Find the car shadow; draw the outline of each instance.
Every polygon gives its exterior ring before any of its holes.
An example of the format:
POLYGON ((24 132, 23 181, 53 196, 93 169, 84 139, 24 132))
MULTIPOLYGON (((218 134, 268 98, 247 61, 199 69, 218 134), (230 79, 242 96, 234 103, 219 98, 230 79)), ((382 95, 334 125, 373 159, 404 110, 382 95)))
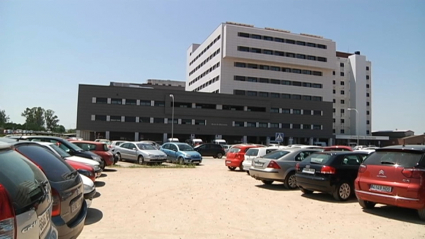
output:
POLYGON ((107 177, 107 174, 102 173, 99 177, 99 178, 102 177, 107 177))
POLYGON ((286 191, 291 192, 289 191, 293 191, 295 190, 288 189, 285 187, 283 183, 278 183, 274 182, 274 183, 270 185, 262 184, 254 185, 257 187, 263 189, 277 191, 286 191))
POLYGON ((117 172, 117 169, 111 168, 106 168, 102 171, 105 172, 117 172))
POLYGON ((93 199, 96 198, 100 197, 101 195, 97 190, 95 194, 93 197, 93 199))
POLYGON ((90 225, 100 221, 103 217, 103 212, 95 208, 88 208, 87 213, 87 214, 84 225, 90 225))
POLYGON ((334 198, 331 194, 325 193, 315 192, 311 194, 305 194, 300 191, 302 197, 308 198, 314 200, 325 202, 334 203, 358 203, 357 199, 353 194, 348 200, 344 201, 339 201, 335 199, 334 198))
POLYGON ((94 183, 96 187, 101 187, 105 186, 106 183, 102 181, 95 181, 94 183))
POLYGON ((377 216, 406 222, 411 223, 423 225, 425 225, 425 221, 421 221, 418 215, 416 210, 412 209, 405 208, 392 206, 382 205, 383 206, 378 206, 371 209, 363 209, 363 212, 377 216))

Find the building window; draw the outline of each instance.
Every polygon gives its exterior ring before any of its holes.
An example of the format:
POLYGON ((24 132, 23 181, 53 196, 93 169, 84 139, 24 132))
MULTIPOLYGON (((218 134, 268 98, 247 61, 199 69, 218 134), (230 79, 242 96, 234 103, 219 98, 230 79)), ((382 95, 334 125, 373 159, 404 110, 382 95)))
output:
POLYGON ((234 90, 234 95, 245 95, 245 91, 241 90, 234 90))
POLYGON ((341 129, 340 132, 342 134, 344 134, 345 133, 344 129, 341 129))
POLYGON ((96 103, 99 104, 107 104, 107 98, 96 98, 96 103))
POLYGON ((112 98, 111 100, 111 104, 116 104, 121 105, 122 103, 122 99, 112 98))
POLYGON ((307 95, 305 95, 301 98, 303 98, 303 100, 310 101, 312 100, 312 97, 307 95))
POLYGON ((247 77, 246 80, 248 82, 258 82, 258 79, 255 77, 247 77))
POLYGON ((367 104, 365 105, 370 106, 370 103, 368 102, 365 103, 367 104))
POLYGON ((136 117, 132 116, 125 116, 125 122, 136 122, 136 117))
POLYGON ((244 37, 248 38, 251 36, 247 33, 239 32, 238 35, 240 37, 244 37))
POLYGON ((249 52, 250 51, 249 47, 239 46, 238 47, 238 51, 249 52))
POLYGON ((262 128, 268 128, 268 123, 264 122, 259 122, 259 127, 262 128))
POLYGON ((270 128, 279 128, 279 123, 270 123, 270 128))
POLYGON ((283 43, 284 41, 284 39, 275 37, 274 40, 275 42, 279 42, 283 43))
POLYGON ((245 68, 246 67, 246 63, 239 62, 235 62, 234 65, 236 67, 240 67, 245 68))
POLYGON ((247 91, 247 95, 250 96, 257 96, 257 92, 255 91, 247 91))
POLYGON ((311 125, 309 124, 303 124, 303 129, 311 129, 311 125))
POLYGON ((285 99, 290 99, 291 97, 291 95, 289 94, 281 94, 282 98, 285 99))
MULTIPOLYGON (((259 78, 259 82, 262 83, 269 83, 269 79, 265 78, 259 78)), ((261 65, 260 66, 261 68, 261 65)))
POLYGON ((369 75, 366 75, 366 80, 369 80, 369 75))
POLYGON ((106 121, 107 118, 106 115, 96 115, 95 117, 95 121, 106 121))
POLYGON ((281 68, 276 66, 270 66, 270 70, 275 71, 281 71, 281 68))
POLYGON ((290 114, 290 109, 282 109, 282 114, 290 114))
POLYGON ((285 55, 285 53, 280 51, 274 51, 274 55, 284 57, 285 55))
POLYGON ((367 95, 365 96, 370 97, 370 94, 368 93, 365 94, 367 95))
POLYGON ((371 124, 370 123, 369 119, 368 121, 367 119, 367 125, 371 124))
POLYGON ((323 62, 327 62, 327 58, 321 57, 317 57, 317 61, 323 62))
POLYGON ((263 54, 273 55, 273 51, 271 50, 264 49, 263 52, 263 54))
POLYGON ((245 76, 241 76, 235 75, 234 78, 235 81, 245 81, 246 77, 245 76))
POLYGON ((333 107, 333 113, 337 112, 336 111, 335 107, 334 109, 333 107))
POLYGON ((317 43, 317 47, 323 49, 327 49, 327 46, 326 45, 318 44, 317 43))
POLYGON ((280 98, 280 94, 278 93, 270 93, 270 97, 273 98, 280 98))
POLYGON ((345 104, 345 100, 340 100, 341 105, 342 104, 345 104))
POLYGON ((163 107, 165 106, 165 102, 163 101, 155 101, 154 104, 154 106, 163 107))
POLYGON ((344 124, 342 123, 345 123, 345 121, 346 120, 342 119, 341 118, 340 123, 344 124))
POLYGON ((286 128, 289 129, 290 128, 290 124, 288 123, 282 123, 282 128, 286 128))
POLYGON ((261 49, 257 48, 250 48, 250 52, 257 53, 261 53, 261 49))
POLYGON ((139 117, 139 123, 150 123, 150 118, 148 117, 139 117))
POLYGON ((367 129, 366 134, 369 135, 370 133, 369 129, 368 131, 367 129))
POLYGON ((164 123, 164 119, 162 118, 154 118, 153 123, 164 123))
POLYGON ((286 39, 285 42, 289 44, 295 44, 295 41, 290 39, 286 39))
POLYGON ((303 115, 312 115, 312 110, 303 110, 303 115))
POLYGON ((346 82, 342 81, 341 80, 340 85, 345 85, 345 83, 346 82))
POLYGON ((335 71, 333 71, 333 75, 335 75, 335 71))
POLYGON ((140 105, 145 106, 151 106, 151 101, 147 100, 140 100, 140 105))
POLYGON ((240 121, 235 121, 234 124, 235 127, 244 127, 244 122, 240 121))
POLYGON ((366 70, 369 71, 369 67, 367 66, 366 65, 366 70))
POLYGON ((344 72, 340 72, 340 76, 344 76, 344 72))
POLYGON ((340 67, 344 67, 344 63, 340 63, 340 67))
POLYGON ((313 125, 313 130, 321 130, 321 125, 313 125))
POLYGON ((365 112, 368 114, 366 115, 370 115, 370 111, 365 112))
POLYGON ((296 44, 299 45, 305 46, 307 44, 305 42, 301 41, 297 41, 296 44))
POLYGON ((314 110, 313 113, 313 115, 321 115, 322 114, 320 110, 314 110))
POLYGON ((192 125, 192 120, 190 119, 183 119, 182 118, 181 123, 187 125, 192 125))
POLYGON ((279 108, 270 108, 270 113, 279 113, 279 108))
POLYGON ((137 100, 133 99, 126 99, 126 100, 125 104, 128 105, 136 105, 137 104, 137 100))
POLYGON ((344 109, 340 109, 340 113, 342 114, 346 112, 345 111, 344 109))
POLYGON ((259 92, 259 96, 262 97, 268 97, 269 95, 269 93, 267 92, 259 92))
POLYGON ((366 88, 370 88, 370 85, 368 84, 366 84, 366 88))
POLYGON ((206 125, 205 120, 195 120, 195 125, 206 125))
POLYGON ((264 70, 269 70, 269 66, 267 65, 259 65, 259 69, 264 70))
POLYGON ((252 64, 248 63, 247 66, 247 68, 256 69, 258 69, 258 65, 256 64, 252 64))
POLYGON ((110 116, 110 121, 113 122, 121 122, 121 116, 110 116))
POLYGON ((293 114, 300 115, 301 114, 301 110, 299 109, 293 109, 293 114))
POLYGON ((263 36, 263 38, 264 40, 273 41, 273 37, 267 36, 263 36))
POLYGON ((299 95, 293 94, 292 96, 291 94, 291 99, 301 100, 299 99, 301 99, 301 95, 299 95))
POLYGON ((255 34, 251 34, 251 38, 256 39, 262 39, 262 36, 260 35, 255 34))
POLYGON ((281 81, 277 79, 270 79, 270 83, 273 84, 281 84, 281 81))
POLYGON ((292 124, 292 128, 295 129, 301 129, 301 124, 292 124))
POLYGON ((333 103, 336 103, 336 99, 333 99, 333 103))
POLYGON ((346 91, 342 90, 340 91, 341 95, 344 95, 346 93, 344 92, 346 91))
POLYGON ((336 121, 335 117, 334 119, 333 117, 333 123, 337 122, 336 121))
POLYGON ((333 93, 334 94, 336 94, 336 90, 334 88, 333 93))
POLYGON ((283 85, 292 85, 292 82, 287 80, 282 80, 281 83, 283 85))

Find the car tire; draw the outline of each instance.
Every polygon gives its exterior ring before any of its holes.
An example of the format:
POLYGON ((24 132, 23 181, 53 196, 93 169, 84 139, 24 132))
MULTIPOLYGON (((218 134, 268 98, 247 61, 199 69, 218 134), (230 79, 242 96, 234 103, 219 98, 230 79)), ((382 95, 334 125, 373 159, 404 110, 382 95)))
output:
POLYGON ((179 157, 178 159, 178 163, 183 165, 184 164, 184 160, 183 157, 179 157))
POLYGON ((358 199, 358 201, 361 207, 365 209, 370 209, 375 208, 373 207, 377 204, 376 203, 368 201, 362 200, 363 199, 358 199))
POLYGON ((425 221, 425 208, 421 208, 423 209, 418 209, 417 211, 420 219, 425 221))
POLYGON ((348 182, 344 181, 340 183, 339 183, 336 188, 333 194, 333 196, 336 200, 341 201, 345 201, 349 199, 352 195, 352 187, 348 182))
POLYGON ((138 156, 137 162, 139 162, 137 163, 141 165, 145 164, 143 156, 139 155, 141 156, 138 156))
POLYGON ((267 185, 271 185, 274 181, 270 180, 260 180, 264 183, 263 184, 267 185))
POLYGON ((116 157, 117 157, 117 161, 124 161, 119 152, 118 154, 117 152, 116 157))
POLYGON ((228 169, 232 171, 235 171, 236 167, 234 167, 228 166, 228 169))
POLYGON ((99 165, 102 170, 104 170, 106 166, 106 164, 104 160, 102 158, 100 165, 99 165))
POLYGON ((223 156, 223 154, 222 153, 218 153, 216 156, 217 159, 218 157, 220 160, 223 156))
POLYGON ((248 171, 246 171, 249 176, 250 174, 249 169, 248 171))
POLYGON ((299 187, 297 185, 296 182, 296 177, 294 172, 289 172, 284 181, 284 184, 285 188, 293 190, 299 187))
POLYGON ((299 190, 301 190, 303 194, 312 194, 313 192, 313 191, 306 189, 302 188, 299 190))

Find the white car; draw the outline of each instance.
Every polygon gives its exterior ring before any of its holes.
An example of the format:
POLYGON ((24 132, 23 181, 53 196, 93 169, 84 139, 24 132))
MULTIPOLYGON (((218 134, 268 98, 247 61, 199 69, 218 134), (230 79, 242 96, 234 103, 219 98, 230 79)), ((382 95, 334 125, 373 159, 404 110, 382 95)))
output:
POLYGON ((85 164, 93 167, 97 178, 101 175, 102 171, 99 162, 85 158, 77 156, 73 156, 64 151, 63 149, 58 146, 54 143, 48 142, 35 142, 37 143, 46 146, 54 153, 65 160, 68 160, 85 164))
POLYGON ((93 199, 96 193, 96 189, 93 181, 89 178, 85 176, 80 174, 81 179, 82 179, 84 191, 84 197, 87 204, 87 207, 90 207, 92 203, 92 199, 93 199))
POLYGON ((242 169, 248 173, 249 175, 249 168, 250 168, 252 164, 252 160, 258 157, 264 156, 265 155, 271 152, 281 148, 286 148, 283 146, 270 146, 266 147, 250 148, 246 151, 246 152, 244 156, 244 160, 242 164, 242 169))

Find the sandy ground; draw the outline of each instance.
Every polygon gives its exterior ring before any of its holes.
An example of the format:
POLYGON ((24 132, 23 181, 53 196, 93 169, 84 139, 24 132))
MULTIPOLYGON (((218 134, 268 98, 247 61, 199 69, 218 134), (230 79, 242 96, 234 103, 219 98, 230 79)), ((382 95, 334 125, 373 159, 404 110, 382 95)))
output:
MULTIPOLYGON (((99 194, 89 210, 85 227, 78 239, 107 238, 119 238, 192 239, 209 238, 213 239, 228 238, 262 238, 266 239, 281 238, 395 238, 425 238, 425 222, 420 221, 414 210, 379 205, 373 210, 363 211, 355 198, 347 202, 336 202, 331 195, 319 193, 304 195, 298 190, 286 190, 280 182, 267 186, 240 171, 229 171, 224 165, 224 159, 206 158, 201 166, 194 168, 177 169, 131 168, 113 168, 104 172, 104 177, 99 178, 96 183, 99 194)), ((122 166, 130 164, 119 162, 122 166)))

